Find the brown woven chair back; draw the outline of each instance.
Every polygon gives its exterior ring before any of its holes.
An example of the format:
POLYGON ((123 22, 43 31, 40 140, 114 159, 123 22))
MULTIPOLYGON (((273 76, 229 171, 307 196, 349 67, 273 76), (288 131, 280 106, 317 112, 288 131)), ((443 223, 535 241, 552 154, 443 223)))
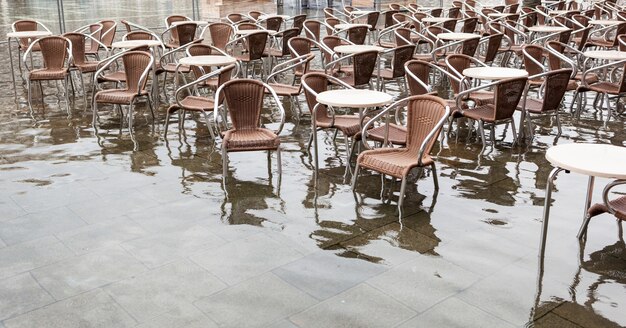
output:
MULTIPOLYGON (((436 128, 438 123, 446 116, 446 102, 437 96, 423 95, 421 96, 412 96, 407 104, 407 142, 406 146, 410 151, 414 153, 417 159, 422 144, 430 133, 436 128)), ((438 138, 434 137, 429 141, 424 150, 424 154, 429 154, 438 138)), ((437 131, 434 136, 436 136, 440 131, 437 131)))
POLYGON ((496 12, 502 13, 504 10, 505 6, 503 5, 500 5, 492 7, 496 12))
POLYGON ((395 32, 396 46, 410 45, 411 37, 411 29, 401 27, 403 28, 397 28, 395 32))
POLYGON ((511 5, 507 8, 507 12, 510 13, 516 13, 519 8, 519 3, 516 3, 511 5))
MULTIPOLYGON (((337 46, 341 45, 342 41, 343 40, 339 37, 335 36, 327 36, 322 39, 322 43, 331 50, 332 50, 337 46)), ((324 51, 324 59, 327 64, 333 60, 332 55, 331 53, 326 53, 328 52, 324 51)))
MULTIPOLYGON (((572 41, 576 44, 576 48, 579 50, 583 50, 589 37, 591 31, 593 27, 594 26, 588 26, 581 31, 572 35, 574 37, 579 37, 579 39, 573 39, 572 41)), ((619 44, 619 39, 618 41, 618 46, 619 44)))
POLYGON ((586 27, 589 25, 590 18, 584 15, 580 14, 576 14, 572 16, 572 19, 583 26, 586 27))
MULTIPOLYGON (((425 84, 428 85, 429 78, 431 70, 428 63, 421 61, 417 60, 413 60, 406 65, 406 69, 409 71, 425 84)), ((406 80, 409 88, 410 95, 414 96, 417 95, 422 95, 428 93, 428 90, 419 83, 413 80, 413 78, 407 76, 406 80)))
POLYGON ((235 79, 224 84, 223 89, 224 97, 228 107, 228 111, 234 130, 247 130, 259 128, 260 116, 262 107, 265 88, 262 82, 250 79, 235 79))
POLYGON ((466 33, 474 33, 476 30, 478 23, 478 18, 474 17, 472 18, 468 18, 465 20, 461 30, 461 32, 466 33))
POLYGON ((268 37, 268 33, 259 32, 261 33, 254 33, 247 36, 247 45, 249 57, 250 60, 257 60, 262 58, 266 45, 268 37))
POLYGON ((451 18, 457 18, 460 16, 461 12, 459 7, 453 7, 448 9, 448 17, 451 18))
POLYGON ((226 48, 226 44, 230 41, 230 38, 233 33, 233 29, 230 24, 222 23, 213 23, 209 25, 209 34, 211 37, 211 42, 215 48, 219 48, 223 50, 226 48))
MULTIPOLYGON (((122 58, 126 80, 126 86, 127 90, 134 92, 138 92, 138 85, 142 75, 147 68, 149 67, 152 56, 148 52, 134 51, 130 51, 123 54, 122 58)), ((139 86, 140 90, 144 90, 147 82, 147 78, 142 81, 142 85, 139 86)))
POLYGON ((485 56, 483 60, 484 63, 490 63, 494 61, 497 55, 501 45, 504 34, 500 33, 496 33, 489 36, 488 37, 487 46, 485 50, 485 56))
MULTIPOLYGON (((458 72, 462 74, 463 70, 470 67, 471 63, 470 57, 465 55, 459 54, 452 54, 447 57, 447 60, 452 68, 453 68, 458 72)), ((454 94, 458 94, 460 90, 460 86, 459 83, 453 80, 449 80, 454 94)), ((449 72, 454 75, 452 70, 448 69, 449 72)))
POLYGON ((326 28, 327 31, 327 35, 332 35, 334 31, 333 30, 334 26, 341 23, 339 19, 333 18, 326 18, 326 20, 325 21, 328 26, 326 28))
POLYGON ((291 39, 298 36, 299 32, 300 31, 296 28, 289 28, 291 29, 284 30, 282 33, 281 43, 282 55, 284 56, 289 55, 290 52, 288 44, 290 40, 291 39))
POLYGON ((384 27, 386 28, 395 25, 395 23, 392 16, 400 11, 394 10, 388 10, 384 12, 383 11, 384 21, 384 27))
MULTIPOLYGON (((571 30, 567 30, 559 33, 559 39, 558 37, 559 42, 566 44, 568 44, 571 36, 572 31, 571 30)), ((617 39, 615 39, 616 44, 617 46, 617 39)))
POLYGON ((495 108, 494 115, 494 121, 506 119, 510 119, 515 112, 521 98, 524 92, 527 81, 527 77, 525 77, 503 80, 496 85, 494 95, 495 100, 494 104, 495 108))
MULTIPOLYGON (((90 32, 92 37, 96 38, 94 39, 100 40, 103 32, 100 28, 103 25, 99 24, 91 24, 89 27, 90 32)), ((93 53, 97 52, 100 46, 97 42, 93 42, 90 38, 89 43, 89 51, 93 53)))
MULTIPOLYGON (((171 15, 166 18, 167 26, 168 27, 170 27, 173 22, 182 21, 186 21, 187 17, 180 15, 171 15)), ((171 38, 172 43, 177 44, 179 39, 178 32, 176 28, 175 28, 171 30, 170 38, 171 38)))
POLYGON ((298 29, 298 35, 300 35, 302 31, 304 26, 304 22, 306 21, 307 17, 307 15, 305 14, 300 14, 302 15, 297 15, 293 17, 292 22, 293 20, 293 24, 292 27, 298 29))
POLYGON ((622 22, 621 24, 620 22, 616 29, 615 35, 612 46, 615 47, 617 46, 619 42, 618 37, 619 35, 626 34, 626 22, 622 22))
MULTIPOLYGON (((193 44, 187 48, 187 52, 192 56, 196 56, 213 55, 213 50, 209 45, 203 44, 193 44)), ((202 66, 202 70, 197 66, 191 66, 192 71, 197 79, 198 78, 203 75, 204 70, 204 74, 208 73, 212 70, 210 66, 202 66)))
POLYGON ((102 28, 101 37, 99 41, 103 43, 103 44, 108 47, 112 47, 111 46, 115 37, 117 24, 115 21, 111 20, 103 20, 98 23, 102 24, 102 28))
POLYGON ((397 78, 405 75, 404 65, 407 61, 411 60, 415 51, 416 45, 403 45, 405 46, 400 46, 395 49, 391 64, 392 72, 392 78, 397 78))
POLYGON ((443 11, 443 9, 441 8, 438 8, 431 10, 430 14, 432 15, 430 16, 436 17, 440 17, 443 11))
POLYGON ((417 12, 413 14, 413 18, 421 23, 424 18, 428 17, 428 15, 426 13, 422 12, 417 12))
POLYGON ((227 15, 227 18, 234 23, 238 23, 239 22, 248 20, 245 16, 239 13, 232 13, 227 15))
POLYGON ((480 38, 476 37, 477 38, 468 39, 464 40, 461 44, 461 54, 467 55, 471 57, 475 55, 477 49, 480 41, 480 38))
POLYGON ((376 11, 375 11, 367 14, 367 18, 366 23, 371 26, 370 27, 369 30, 372 31, 376 30, 378 22, 380 16, 380 12, 376 11))
MULTIPOLYGON (((537 25, 545 25, 546 19, 544 15, 538 14, 537 17, 537 25)), ((545 7, 543 6, 536 6, 535 8, 539 11, 546 13, 547 11, 545 7)))
POLYGON ((401 13, 395 13, 392 15, 394 22, 394 23, 399 22, 405 22, 407 18, 407 16, 405 14, 401 13))
POLYGON ((63 37, 57 36, 47 36, 49 37, 44 37, 38 40, 40 46, 43 59, 43 64, 45 68, 54 70, 61 69, 65 66, 65 62, 68 57, 69 44, 67 39, 63 37))
MULTIPOLYGON (((523 26, 530 27, 535 26, 537 23, 537 19, 538 13, 533 11, 532 12, 524 13, 525 16, 524 17, 521 22, 523 26)), ((522 8, 525 9, 527 8, 522 8)))
MULTIPOLYGON (((14 21, 13 27, 14 26, 16 32, 29 31, 35 31, 38 29, 38 25, 36 21, 32 20, 19 20, 15 22, 14 21)), ((19 38, 20 47, 25 48, 27 48, 29 45, 28 39, 24 38, 19 38)))
POLYGON ((81 65, 85 63, 85 36, 81 33, 77 33, 71 32, 73 33, 66 33, 61 35, 71 41, 72 47, 72 55, 74 63, 78 65, 81 65))
POLYGON ((437 39, 437 37, 436 36, 441 33, 445 32, 445 31, 442 27, 438 26, 428 26, 427 29, 428 33, 426 35, 430 40, 436 43, 437 39))
POLYGON ((356 44, 360 45, 364 44, 367 37, 368 27, 366 26, 356 26, 348 29, 347 34, 348 32, 348 40, 356 44))
POLYGON ((179 41, 178 45, 183 46, 193 41, 194 41, 197 29, 197 24, 195 23, 183 23, 176 25, 176 27, 172 30, 176 30, 178 35, 179 41))
MULTIPOLYGON (((309 110, 312 115, 314 107, 318 104, 316 99, 317 95, 323 91, 327 91, 329 86, 330 82, 328 78, 325 74, 321 73, 306 73, 302 78, 302 82, 312 89, 313 93, 305 88, 305 96, 309 110)), ((328 115, 326 106, 321 103, 317 110, 315 120, 322 120, 328 115)))
MULTIPOLYGON (((217 88, 218 88, 224 84, 232 79, 233 73, 236 67, 236 65, 235 64, 231 64, 223 68, 223 70, 218 76, 217 88)), ((218 99, 219 104, 222 104, 225 98, 225 96, 223 92, 218 99)))
POLYGON ((259 20, 257 19, 264 13, 262 13, 258 11, 250 11, 248 12, 248 16, 249 16, 255 19, 255 20, 259 20))
POLYGON ((125 36, 126 40, 153 40, 155 36, 148 32, 144 31, 134 31, 127 33, 125 36))
POLYGON ((296 57, 307 54, 311 52, 311 47, 313 46, 313 42, 308 38, 302 37, 292 37, 288 42, 290 50, 292 47, 295 52, 295 53, 291 52, 291 56, 295 58, 296 57))
POLYGON ((626 35, 618 35, 618 50, 621 51, 626 51, 626 44, 625 46, 626 40, 626 35))
POLYGON ((131 26, 127 20, 123 20, 122 18, 121 22, 124 26, 126 30, 127 34, 128 33, 132 31, 132 27, 131 26))
POLYGON ((537 45, 525 45, 524 48, 525 51, 524 56, 524 65, 530 76, 543 73, 544 67, 539 65, 532 60, 533 59, 541 64, 543 62, 545 49, 541 46, 537 45))
POLYGON ((369 83, 377 63, 378 51, 367 51, 356 54, 353 58, 354 80, 354 86, 358 86, 370 84, 369 83))
POLYGON ((448 30, 450 31, 454 31, 456 27, 457 20, 448 20, 444 22, 443 21, 442 27, 443 25, 443 28, 448 30))
POLYGON ((544 78, 545 82, 542 111, 547 111, 558 110, 569 83, 572 70, 570 69, 558 69, 560 70, 551 71, 544 78))
POLYGON ((237 25, 237 29, 240 30, 254 30, 261 29, 256 25, 257 24, 245 22, 247 23, 241 23, 237 25))
POLYGON ((308 38, 318 42, 320 41, 321 23, 317 21, 313 20, 308 20, 304 22, 304 26, 308 29, 306 30, 305 31, 305 36, 308 38))
POLYGON ((275 31, 278 32, 281 28, 283 22, 283 18, 278 16, 274 17, 269 17, 269 18, 265 20, 265 25, 267 30, 275 31))
MULTIPOLYGON (((549 70, 557 70, 561 69, 562 64, 562 60, 557 56, 554 54, 550 52, 548 52, 548 64, 549 70)), ((563 45, 556 41, 548 41, 547 44, 549 46, 557 52, 562 53, 563 53, 565 49, 563 45)), ((533 76, 533 73, 529 74, 533 76)))
POLYGON ((396 3, 392 3, 387 6, 392 10, 400 10, 400 5, 396 3))

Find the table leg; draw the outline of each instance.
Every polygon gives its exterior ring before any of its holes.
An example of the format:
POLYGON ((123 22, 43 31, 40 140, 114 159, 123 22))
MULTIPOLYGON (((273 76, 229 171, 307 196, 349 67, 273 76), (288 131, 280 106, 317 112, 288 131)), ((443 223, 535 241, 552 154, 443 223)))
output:
POLYGON ((595 177, 591 176, 590 175, 588 183, 587 192, 583 217, 583 221, 578 233, 577 238, 582 239, 586 234, 587 226, 589 222, 591 217, 588 215, 588 211, 591 205, 592 198, 593 194, 593 189, 594 185, 595 177))
POLYGON ((7 43, 10 61, 11 74, 12 78, 14 93, 14 102, 17 103, 17 90, 15 78, 13 60, 11 46, 11 38, 8 38, 8 43, 7 43))
POLYGON ((543 258, 545 254, 545 246, 547 235, 550 207, 551 197, 554 181, 559 173, 565 169, 557 168, 553 169, 548 177, 547 182, 545 199, 544 203, 544 207, 542 227, 541 237, 539 251, 540 264, 540 268, 543 268, 543 258))
POLYGON ((319 161, 318 157, 319 157, 318 147, 317 132, 316 117, 317 109, 322 105, 318 103, 314 107, 312 113, 312 119, 311 117, 313 129, 312 130, 313 136, 315 163, 314 161, 315 169, 315 180, 317 180, 318 173, 319 167, 319 161))

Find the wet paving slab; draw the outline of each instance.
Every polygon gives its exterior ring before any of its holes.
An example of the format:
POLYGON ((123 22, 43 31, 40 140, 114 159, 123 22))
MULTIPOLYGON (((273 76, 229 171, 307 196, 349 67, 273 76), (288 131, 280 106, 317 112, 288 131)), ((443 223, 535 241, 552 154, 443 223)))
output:
MULTIPOLYGON (((538 119, 533 142, 514 146, 511 130, 500 126, 496 131, 497 145, 479 156, 481 145, 462 128, 458 139, 448 136, 435 146, 439 190, 435 190, 430 171, 409 188, 402 219, 395 214, 400 185, 387 181, 383 191, 379 174, 362 173, 355 193, 344 175, 346 166, 342 138, 320 131, 320 175, 314 179, 314 162, 305 149, 312 127, 304 96, 299 99, 305 115, 298 118, 286 101, 287 119, 282 134, 282 175, 278 175, 276 155, 263 152, 232 153, 224 186, 221 160, 202 117, 189 116, 182 125, 170 123, 167 139, 162 137, 167 100, 163 94, 154 124, 144 103, 135 112, 136 150, 125 123, 111 107, 102 106, 97 134, 91 124, 92 115, 80 96, 71 99, 69 115, 63 100, 58 101, 54 84, 44 85, 44 107, 34 87, 34 111, 27 110, 25 90, 18 79, 18 105, 14 101, 6 44, 0 47, 5 62, 0 72, 0 327, 442 327, 617 327, 626 325, 626 250, 615 220, 606 214, 592 220, 583 252, 576 236, 581 221, 587 178, 576 174, 562 174, 556 181, 544 271, 539 275, 537 258, 546 181, 552 168, 545 158, 545 151, 554 144, 581 142, 626 145, 623 116, 602 124, 605 113, 589 107, 578 120, 568 114, 573 95, 567 94, 562 114, 563 134, 557 139, 553 118, 538 119)), ((148 11, 146 2, 118 1, 121 6, 88 11, 95 17, 123 18, 126 12, 137 16, 141 25, 158 26, 169 13, 192 14, 190 2, 156 2, 148 11)), ((1 8, 3 34, 15 19, 55 8, 44 1, 1 8)), ((92 16, 80 16, 90 2, 65 1, 66 19, 76 16, 75 26, 87 24, 92 16)), ((275 10, 272 3, 248 0, 237 7, 221 4, 216 16, 254 6, 275 10)), ((216 4, 201 1, 201 17, 212 17, 216 4)), ((596 179, 596 202, 608 179, 596 179)), ((281 10, 289 14, 300 11, 289 1, 281 10)), ((272 127, 277 115, 267 112, 262 119, 272 127)), ((392 84, 387 90, 398 98, 404 93, 392 84)), ((321 15, 317 7, 305 11, 312 16, 321 15)))

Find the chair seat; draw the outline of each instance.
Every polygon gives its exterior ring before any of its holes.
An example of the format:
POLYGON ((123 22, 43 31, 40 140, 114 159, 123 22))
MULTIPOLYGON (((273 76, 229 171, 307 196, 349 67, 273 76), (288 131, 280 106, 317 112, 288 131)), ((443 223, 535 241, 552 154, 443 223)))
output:
MULTIPOLYGON (((594 73, 587 74, 585 81, 588 83, 586 84, 591 84, 595 83, 599 81, 599 79, 598 75, 594 73)), ((583 75, 583 74, 584 73, 580 72, 575 75, 574 80, 581 81, 582 81, 583 75)))
MULTIPOLYGON (((164 72, 172 73, 176 72, 176 68, 178 64, 174 63, 166 63, 164 66, 160 66, 160 64, 157 68, 157 74, 164 72)), ((183 73, 189 73, 190 71, 190 67, 186 65, 180 65, 179 69, 178 67, 178 72, 183 73)))
MULTIPOLYGON (((415 152, 406 148, 380 148, 362 152, 358 157, 357 162, 359 166, 401 179, 408 174, 411 169, 418 166, 418 160, 415 152)), ((423 165, 429 165, 433 163, 432 157, 428 155, 424 155, 422 162, 423 165)))
POLYGON ((374 76, 378 76, 383 79, 388 80, 392 80, 398 78, 393 76, 393 70, 389 68, 385 68, 380 70, 380 74, 377 73, 379 72, 375 69, 373 73, 374 76))
POLYGON ((458 112, 461 116, 476 120, 481 120, 486 122, 493 123, 493 119, 495 111, 495 106, 491 104, 479 106, 470 109, 464 110, 458 112))
POLYGON ((517 110, 521 111, 525 109, 529 112, 532 113, 536 114, 540 114, 542 113, 543 101, 536 99, 528 98, 527 97, 526 102, 524 107, 521 106, 521 101, 519 106, 518 104, 517 110))
POLYGON ((477 106, 479 106, 489 104, 493 104, 494 93, 489 91, 476 91, 478 92, 473 92, 469 94, 469 99, 475 102, 477 106))
MULTIPOLYGON (((406 145, 407 130, 406 127, 391 123, 393 124, 389 124, 388 136, 387 141, 395 145, 399 145, 403 146, 406 145)), ((369 140, 383 143, 385 139, 385 132, 386 128, 385 125, 382 125, 369 129, 367 135, 369 140)), ((358 140, 361 140, 361 133, 360 132, 354 137, 358 140)))
POLYGON ((264 150, 277 150, 280 144, 280 139, 273 131, 262 128, 254 128, 256 129, 236 130, 232 129, 225 132, 223 138, 223 147, 229 152, 264 150))
POLYGON ((244 54, 235 55, 235 58, 240 61, 245 62, 249 62, 253 60, 260 60, 258 59, 250 59, 250 54, 248 53, 242 53, 244 54))
MULTIPOLYGON (((621 220, 626 220, 626 196, 622 196, 616 199, 609 201, 609 203, 613 209, 614 208, 616 212, 615 217, 621 220)), ((589 216, 593 217, 597 215, 610 212, 604 203, 597 203, 590 207, 588 211, 589 216)))
POLYGON ((588 91, 594 91, 600 93, 605 93, 609 94, 614 95, 620 94, 619 93, 620 86, 616 83, 607 82, 603 81, 604 82, 599 82, 586 86, 588 87, 581 86, 579 87, 579 91, 583 92, 588 91))
POLYGON ((612 40, 607 41, 602 38, 589 38, 586 43, 586 46, 592 46, 608 48, 614 47, 614 41, 612 40))
POLYGON ((41 69, 36 69, 31 71, 29 75, 29 80, 61 80, 65 78, 68 74, 68 68, 56 69, 51 69, 43 68, 41 69))
MULTIPOLYGON (((330 117, 317 118, 316 125, 321 128, 336 128, 349 137, 354 136, 361 131, 361 124, 358 116, 354 115, 335 115, 334 125, 330 117)), ((366 116, 364 119, 364 124, 370 119, 366 116)))
POLYGON ((87 61, 81 64, 75 64, 75 65, 81 73, 91 73, 96 71, 98 66, 100 62, 98 61, 87 61))
MULTIPOLYGON (((126 90, 122 89, 114 89, 110 90, 106 90, 100 91, 95 95, 95 101, 98 103, 123 104, 130 104, 139 94, 135 91, 126 90)), ((140 95, 143 96, 148 94, 148 92, 144 90, 140 95)))
POLYGON ((380 47, 387 48, 395 48, 396 46, 396 44, 394 42, 380 41, 379 40, 378 44, 380 47))
POLYGON ((266 48, 263 53, 264 56, 270 56, 282 58, 285 55, 281 49, 271 48, 266 48))
MULTIPOLYGON (((274 83, 270 83, 269 86, 275 91, 278 96, 296 96, 300 94, 300 86, 296 86, 284 84, 274 83)), ((269 90, 265 90, 265 93, 269 93, 269 90)))
POLYGON ((98 79, 99 82, 125 82, 126 80, 126 76, 124 71, 115 71, 117 72, 113 72, 106 74, 98 79))
POLYGON ((430 54, 414 54, 413 57, 413 59, 420 60, 428 62, 433 61, 433 56, 430 54))
MULTIPOLYGON (((210 99, 204 97, 194 96, 188 96, 181 100, 180 102, 183 107, 182 109, 190 111, 213 111, 214 107, 214 101, 210 99)), ((167 111, 173 112, 182 108, 176 104, 173 104, 167 111)))

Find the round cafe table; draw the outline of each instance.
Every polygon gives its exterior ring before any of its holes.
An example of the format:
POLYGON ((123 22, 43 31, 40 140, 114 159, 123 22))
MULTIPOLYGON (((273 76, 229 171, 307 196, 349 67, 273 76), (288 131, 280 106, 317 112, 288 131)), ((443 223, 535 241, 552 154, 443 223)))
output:
POLYGON ((440 17, 426 17, 422 19, 422 22, 429 23, 433 23, 433 24, 437 23, 441 23, 452 20, 456 20, 454 18, 440 17))
MULTIPOLYGON (((317 110, 321 104, 322 105, 355 109, 359 109, 359 118, 362 125, 363 121, 363 113, 366 108, 378 107, 390 104, 393 100, 392 96, 386 93, 377 91, 361 89, 341 89, 339 90, 331 90, 322 92, 317 95, 316 100, 318 102, 313 109, 312 114, 314 118, 317 110)), ((317 129, 316 120, 313 118, 313 139, 315 151, 315 173, 317 177, 319 166, 318 152, 317 129)))
MULTIPOLYGON (((10 32, 6 34, 7 38, 7 45, 9 54, 11 71, 13 85, 14 91, 14 100, 17 104, 17 91, 15 77, 11 45, 11 40, 13 39, 17 40, 22 39, 27 39, 32 40, 43 37, 52 35, 51 31, 20 31, 18 32, 10 32)), ((18 57, 18 62, 20 59, 18 57)))
POLYGON ((540 265, 542 265, 541 260, 545 254, 545 245, 547 234, 550 207, 552 202, 551 195, 555 179, 562 170, 568 173, 572 172, 588 176, 588 181, 586 197, 584 208, 583 222, 578 233, 579 240, 584 236, 589 219, 588 210, 591 205, 595 177, 614 179, 626 179, 626 147, 604 144, 573 143, 554 146, 546 151, 546 158, 554 168, 549 175, 547 180, 540 245, 540 265))
POLYGON ((248 35, 259 32, 265 32, 271 35, 278 33, 278 32, 272 30, 254 29, 250 29, 248 30, 239 30, 235 31, 235 34, 241 36, 248 35))
POLYGON ((286 20, 292 17, 288 15, 276 14, 263 14, 258 17, 259 20, 264 20, 275 17, 279 17, 283 19, 284 20, 286 20))
POLYGON ((477 38, 480 38, 480 35, 471 33, 439 33, 437 36, 439 39, 447 41, 459 41, 477 38))
POLYGON ((339 24, 336 24, 334 27, 335 30, 343 30, 354 27, 359 27, 364 26, 369 28, 372 27, 368 24, 354 23, 343 23, 339 24))
POLYGON ((197 66, 224 66, 232 64, 237 62, 236 58, 230 56, 216 55, 202 55, 200 56, 194 56, 186 57, 182 58, 178 61, 180 65, 197 66))
POLYGON ((612 50, 589 50, 591 51, 586 51, 582 54, 588 58, 604 60, 612 60, 610 61, 622 60, 626 59, 626 52, 622 51, 612 50))
POLYGON ((487 15, 489 16, 487 17, 491 18, 495 18, 494 19, 507 17, 512 15, 514 14, 508 13, 491 13, 487 15))
POLYGON ((462 74, 466 77, 485 80, 499 80, 511 78, 526 77, 529 75, 527 71, 522 69, 518 69, 502 67, 492 67, 474 67, 463 70, 462 74))
POLYGON ((345 54, 351 54, 363 52, 368 51, 374 51, 383 52, 385 49, 382 47, 371 45, 339 45, 341 46, 337 46, 332 50, 335 52, 345 54))
POLYGON ((171 23, 171 26, 175 26, 187 23, 193 23, 200 26, 208 25, 209 24, 208 21, 196 21, 190 20, 192 21, 176 21, 171 23))
POLYGON ((606 19, 602 19, 600 20, 590 20, 588 23, 591 25, 599 25, 604 26, 615 25, 620 23, 623 21, 606 19))
POLYGON ((532 26, 527 29, 531 32, 540 33, 554 33, 563 32, 569 30, 569 28, 560 26, 559 26, 558 26, 536 25, 538 26, 532 26))

